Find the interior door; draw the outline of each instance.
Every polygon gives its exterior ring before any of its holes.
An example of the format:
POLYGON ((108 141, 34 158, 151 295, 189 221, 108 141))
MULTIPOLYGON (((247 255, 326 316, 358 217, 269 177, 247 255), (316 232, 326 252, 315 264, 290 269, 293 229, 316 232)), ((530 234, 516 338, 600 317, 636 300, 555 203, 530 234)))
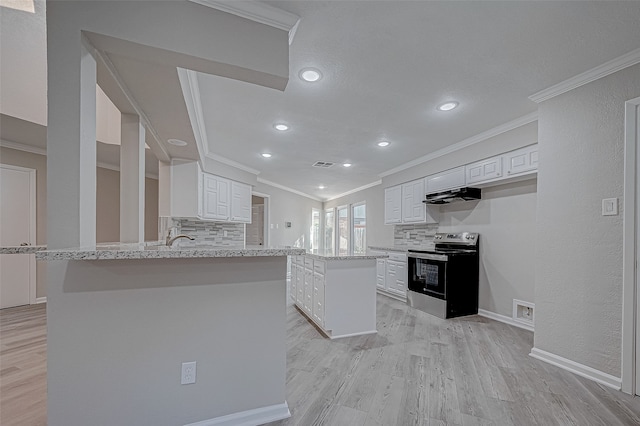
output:
MULTIPOLYGON (((5 165, 0 165, 0 246, 19 246, 23 244, 35 244, 35 170, 5 165)), ((35 254, 5 254, 0 256, 0 309, 28 304, 35 300, 35 254)))

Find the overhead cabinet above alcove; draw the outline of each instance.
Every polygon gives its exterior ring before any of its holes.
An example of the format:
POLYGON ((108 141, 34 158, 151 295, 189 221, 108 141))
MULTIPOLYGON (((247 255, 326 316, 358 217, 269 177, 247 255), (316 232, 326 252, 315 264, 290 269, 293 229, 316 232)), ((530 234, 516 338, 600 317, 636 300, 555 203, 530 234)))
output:
POLYGON ((213 221, 245 223, 251 223, 251 199, 252 189, 249 185, 202 171, 198 163, 194 161, 173 160, 171 166, 170 183, 170 216, 175 217, 194 218, 213 221))

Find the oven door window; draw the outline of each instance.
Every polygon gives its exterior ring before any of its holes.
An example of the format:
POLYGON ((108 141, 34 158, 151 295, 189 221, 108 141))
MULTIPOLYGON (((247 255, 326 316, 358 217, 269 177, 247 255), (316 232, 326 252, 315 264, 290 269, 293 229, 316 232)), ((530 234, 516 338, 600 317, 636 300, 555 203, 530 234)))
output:
POLYGON ((410 258, 411 273, 409 285, 409 289, 413 291, 433 296, 441 299, 445 299, 446 281, 446 261, 440 261, 416 258, 410 258))

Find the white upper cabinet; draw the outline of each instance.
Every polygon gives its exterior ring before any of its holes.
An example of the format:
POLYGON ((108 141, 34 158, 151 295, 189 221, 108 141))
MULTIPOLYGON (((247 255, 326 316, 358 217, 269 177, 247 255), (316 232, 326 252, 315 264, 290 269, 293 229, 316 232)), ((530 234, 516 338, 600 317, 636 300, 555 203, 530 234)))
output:
POLYGON ((393 187, 385 188, 384 199, 384 224, 397 224, 402 223, 402 187, 400 185, 393 187))
POLYGON ((421 179, 392 187, 385 188, 385 224, 420 223, 437 223, 439 218, 436 216, 437 210, 433 207, 427 207, 423 202, 425 195, 425 179, 421 179))
POLYGON ((251 186, 202 171, 198 163, 194 161, 173 160, 169 170, 170 194, 170 217, 197 218, 204 220, 230 222, 251 223, 251 199, 252 193, 251 186))
POLYGON ((474 183, 482 182, 502 177, 503 171, 503 156, 497 156, 474 163, 470 164, 466 166, 466 184, 470 185, 474 183))
POLYGON ((506 175, 511 176, 516 175, 537 170, 538 164, 538 145, 535 144, 504 154, 504 158, 506 169, 506 175))
POLYGON ((239 182, 231 181, 231 221, 236 222, 251 223, 251 186, 239 182))
POLYGON ((402 185, 402 223, 420 223, 425 221, 426 217, 426 205, 422 202, 425 196, 424 179, 420 179, 415 181, 409 182, 402 185))
POLYGON ((448 170, 426 177, 426 193, 431 193, 443 191, 454 188, 464 187, 466 183, 465 166, 461 166, 453 169, 448 170))
POLYGON ((200 216, 205 219, 228 221, 230 218, 230 191, 229 193, 230 180, 206 173, 201 173, 202 189, 202 195, 200 216))

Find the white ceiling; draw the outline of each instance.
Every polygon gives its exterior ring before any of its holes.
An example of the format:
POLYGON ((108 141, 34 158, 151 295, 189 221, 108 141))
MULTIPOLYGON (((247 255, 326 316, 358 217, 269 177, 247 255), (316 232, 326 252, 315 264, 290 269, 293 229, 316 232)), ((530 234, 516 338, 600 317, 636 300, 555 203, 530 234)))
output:
MULTIPOLYGON (((298 15, 301 19, 290 49, 290 80, 284 92, 221 77, 198 73, 198 82, 209 152, 259 171, 260 178, 324 199, 379 180, 381 173, 530 113, 538 109, 528 96, 640 47, 640 2, 604 1, 600 2, 476 1, 466 2, 432 1, 266 1, 270 5, 298 15), (302 82, 297 76, 301 67, 314 66, 323 72, 324 78, 315 84, 302 82), (451 98, 460 102, 459 108, 447 113, 434 110, 436 105, 451 98), (337 162, 330 170, 310 167, 316 160, 337 162), (276 132, 271 126, 281 120, 292 127, 285 133, 276 132), (392 144, 383 150, 375 145, 384 138, 392 144), (274 155, 269 160, 259 156, 265 150, 274 155), (346 170, 340 164, 347 161, 354 165, 346 170)), ((173 157, 196 158, 195 142, 176 70, 119 55, 107 55, 151 122, 160 139, 177 138, 190 142, 184 150, 165 146, 173 157)), ((11 83, 30 96, 19 96, 19 108, 8 104, 4 88, 1 113, 46 125, 41 113, 31 118, 31 111, 43 111, 43 95, 31 93, 34 87, 46 86, 46 58, 42 58, 44 37, 29 38, 29 15, 0 8, 2 23, 2 84, 11 83), (24 67, 5 59, 18 57, 31 68, 39 71, 26 82, 19 79, 24 67), (19 21, 18 34, 8 46, 5 28, 19 21), (14 44, 20 52, 9 53, 14 44)))

